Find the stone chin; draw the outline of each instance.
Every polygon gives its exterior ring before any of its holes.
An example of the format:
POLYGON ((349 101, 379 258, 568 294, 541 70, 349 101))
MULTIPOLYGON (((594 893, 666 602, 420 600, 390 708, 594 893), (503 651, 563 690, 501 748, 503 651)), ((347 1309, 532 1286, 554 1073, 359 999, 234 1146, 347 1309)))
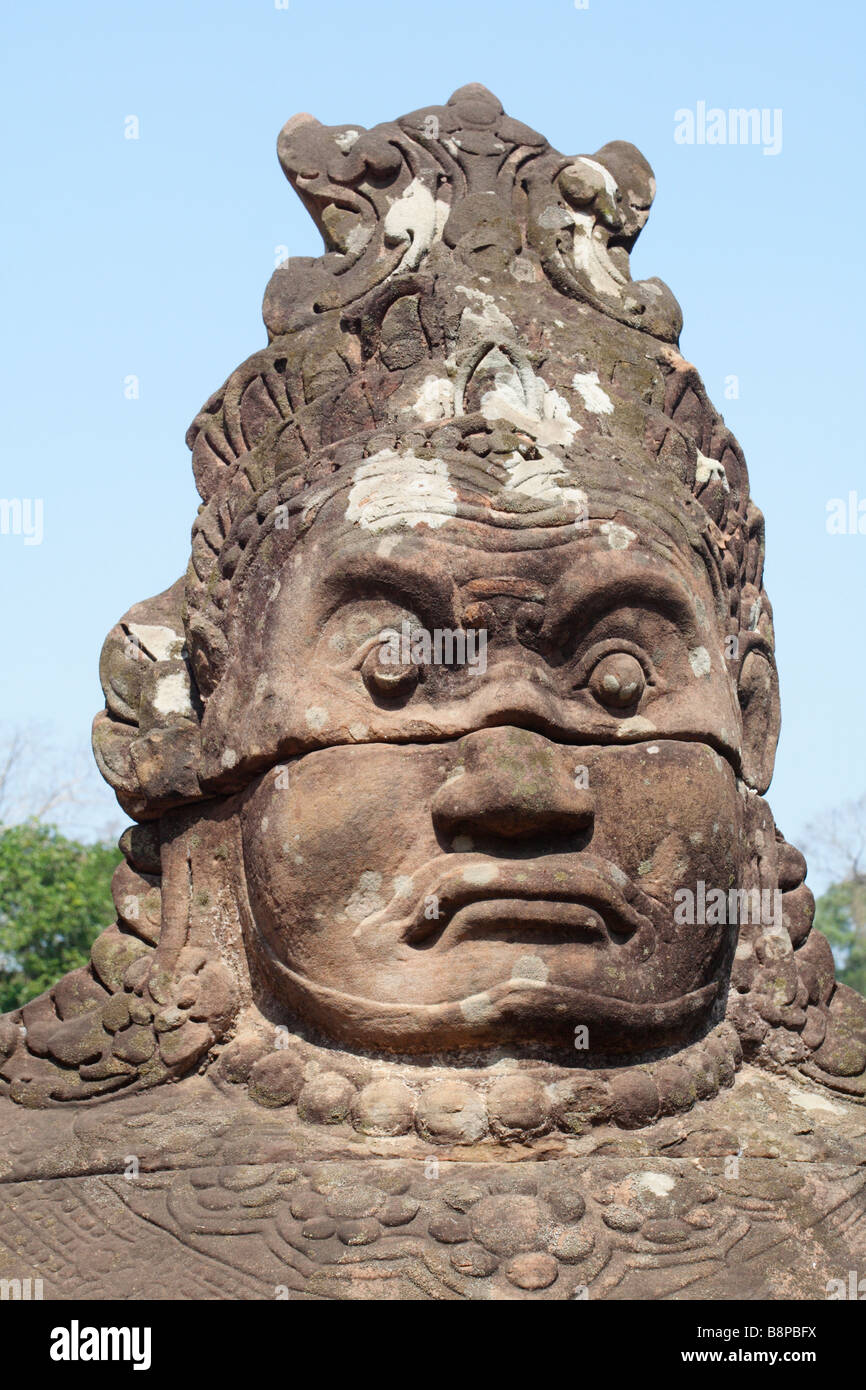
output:
POLYGON ((442 1059, 446 1055, 465 1064, 504 1046, 510 1055, 542 1056, 552 1065, 575 1063, 577 1028, 586 1027, 593 1039, 595 1063, 618 1056, 650 1054, 667 1047, 684 1045, 705 1031, 721 989, 715 981, 678 999, 645 1005, 530 979, 513 978, 466 998, 432 1005, 405 1005, 349 995, 299 975, 274 957, 262 936, 255 945, 281 1001, 290 1015, 298 1016, 315 1033, 352 1048, 377 1050, 391 1054, 442 1059))

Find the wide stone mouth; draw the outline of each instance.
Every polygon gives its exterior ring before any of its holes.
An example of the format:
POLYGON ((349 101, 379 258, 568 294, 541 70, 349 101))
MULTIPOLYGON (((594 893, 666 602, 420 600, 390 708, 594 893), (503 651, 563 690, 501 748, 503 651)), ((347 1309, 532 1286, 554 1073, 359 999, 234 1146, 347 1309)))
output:
MULTIPOLYGON (((453 949, 468 940, 496 940, 511 944, 522 943, 536 947, 554 947, 568 945, 584 945, 603 950, 612 945, 623 943, 633 933, 619 929, 591 905, 582 901, 564 902, 541 898, 504 897, 472 902, 454 911, 434 944, 434 949, 453 949)), ((417 938, 412 944, 420 944, 417 938)))
POLYGON ((510 1043, 574 1061, 574 1021, 591 1024, 598 1047, 615 1054, 679 1044, 699 1026, 718 996, 719 978, 672 997, 638 1001, 554 979, 560 954, 571 970, 577 958, 621 951, 619 963, 629 977, 652 957, 669 917, 662 904, 651 899, 616 866, 591 855, 576 867, 570 855, 550 855, 546 863, 497 861, 470 854, 444 867, 438 857, 417 871, 382 909, 368 915, 353 932, 353 947, 373 960, 411 951, 449 952, 483 942, 527 948, 508 976, 474 994, 424 1003, 359 995, 320 981, 283 961, 280 949, 258 930, 252 937, 265 970, 286 1006, 318 1034, 392 1055, 458 1056, 510 1043), (442 906, 439 920, 426 918, 425 905, 437 891, 442 906), (489 880, 501 876, 495 888, 489 880))
POLYGON ((506 938, 538 944, 588 944, 604 950, 631 943, 644 960, 654 947, 662 909, 616 866, 584 852, 575 855, 548 855, 540 860, 505 860, 476 854, 451 856, 445 866, 434 860, 417 871, 384 908, 363 919, 354 933, 355 944, 362 950, 367 939, 381 940, 384 933, 412 947, 447 952, 470 938, 506 938), (435 902, 435 916, 428 909, 435 902))
POLYGON ((552 891, 549 870, 536 873, 534 886, 531 875, 508 864, 501 882, 485 887, 463 882, 445 887, 438 920, 430 920, 417 908, 412 923, 402 936, 409 945, 449 951, 470 938, 507 938, 539 944, 589 943, 602 949, 624 944, 639 933, 646 946, 656 937, 652 922, 623 899, 612 886, 577 868, 571 871, 572 881, 552 891))

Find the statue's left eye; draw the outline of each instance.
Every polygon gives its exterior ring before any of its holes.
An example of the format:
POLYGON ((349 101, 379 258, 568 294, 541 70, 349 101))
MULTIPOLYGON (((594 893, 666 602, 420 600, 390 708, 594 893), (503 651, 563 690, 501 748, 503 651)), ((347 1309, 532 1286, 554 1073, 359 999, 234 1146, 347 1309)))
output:
POLYGON ((597 700, 606 707, 619 710, 626 709, 638 703, 646 688, 647 681, 644 668, 635 656, 626 651, 613 651, 602 657, 593 668, 588 682, 589 688, 597 700))
POLYGON ((418 684, 420 673, 418 665, 414 663, 399 663, 388 660, 389 652, 388 647, 377 644, 369 650, 360 667, 363 680, 369 692, 379 698, 395 700, 408 698, 418 684))

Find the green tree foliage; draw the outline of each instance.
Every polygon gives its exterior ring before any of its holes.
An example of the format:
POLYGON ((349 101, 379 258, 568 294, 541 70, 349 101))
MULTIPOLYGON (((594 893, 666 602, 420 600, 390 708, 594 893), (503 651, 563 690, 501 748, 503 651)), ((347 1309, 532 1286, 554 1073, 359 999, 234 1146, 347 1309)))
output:
POLYGON ((122 856, 111 842, 86 844, 64 837, 56 828, 33 821, 0 828, 0 1012, 12 1010, 49 988, 62 974, 87 962, 92 941, 115 917, 110 890, 111 875, 122 856))
POLYGON ((858 877, 845 880, 832 885, 817 901, 814 926, 828 938, 837 960, 837 976, 845 983, 866 996, 866 880, 858 877))
POLYGON ((817 902, 814 926, 829 939, 836 962, 838 979, 866 996, 866 794, 857 799, 839 805, 824 813, 805 830, 806 853, 811 868, 819 871, 830 886, 817 902))

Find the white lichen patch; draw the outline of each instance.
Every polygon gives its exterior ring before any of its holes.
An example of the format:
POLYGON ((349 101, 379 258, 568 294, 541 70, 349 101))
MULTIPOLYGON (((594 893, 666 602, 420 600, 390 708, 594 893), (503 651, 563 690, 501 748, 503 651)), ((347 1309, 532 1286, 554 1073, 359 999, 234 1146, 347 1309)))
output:
POLYGON ((392 203, 385 216, 383 225, 386 244, 396 245, 402 242, 410 242, 399 264, 401 270, 415 269, 434 241, 440 237, 449 213, 448 203, 435 199, 433 194, 420 179, 414 178, 399 198, 392 203))
POLYGON ((325 725, 328 719, 328 711, 320 707, 308 707, 305 712, 305 721, 308 727, 315 732, 319 732, 325 725))
POLYGON ((584 164, 600 175, 606 190, 613 203, 617 202, 618 186, 611 172, 600 163, 587 156, 579 156, 577 162, 584 164))
POLYGON ((385 905, 381 892, 382 876, 378 871, 365 870, 361 874, 354 890, 344 906, 344 915, 359 923, 366 918, 380 911, 385 905))
POLYGON ((711 660, 708 652, 706 648, 702 646, 697 646, 689 650, 688 655, 689 663, 693 673, 697 677, 704 677, 710 674, 711 666, 711 660))
POLYGON ((514 338, 517 333, 511 319, 498 307, 493 296, 474 287, 455 285, 455 291, 466 295, 471 303, 462 311, 460 330, 461 337, 475 338, 488 336, 514 338))
POLYGON ((431 374, 426 377, 422 384, 413 407, 415 413, 425 424, 442 419, 450 418, 454 412, 454 386, 448 378, 439 377, 431 374))
POLYGON ((593 371, 588 373, 578 373, 574 375, 572 384, 580 396, 587 411, 597 414, 613 414, 614 407, 610 398, 599 383, 598 373, 593 371))
POLYGON ((540 957, 532 955, 526 955, 520 957, 514 964, 511 974, 511 980, 529 980, 540 983, 547 983, 549 972, 548 967, 540 957))
POLYGON ((569 402, 530 369, 519 373, 513 362, 500 350, 492 350, 484 360, 486 365, 495 365, 494 387, 482 395, 480 406, 485 418, 491 421, 504 420, 527 433, 542 446, 557 445, 568 446, 582 426, 572 418, 569 402))
POLYGON ((349 231, 345 238, 346 251, 352 254, 358 254, 369 242, 373 233, 373 227, 360 222, 349 231))
POLYGON ((837 1115, 844 1114, 842 1108, 834 1104, 823 1096, 813 1093, 802 1091, 791 1085, 788 1089, 789 1098, 794 1104, 803 1109, 811 1112, 815 1111, 837 1115))
POLYGON ((168 716, 174 714, 192 716, 189 675, 185 670, 174 672, 162 677, 157 682, 153 703, 154 709, 161 714, 168 716))
POLYGON ((350 129, 337 133, 334 137, 334 141, 343 153, 348 153, 360 137, 360 132, 355 129, 350 129))
POLYGON ((651 734, 656 732, 655 727, 650 720, 640 715, 635 715, 621 722, 616 729, 616 737, 625 738, 635 735, 651 734))
POLYGON ((438 458, 424 459, 416 457, 410 449, 399 453, 386 448, 373 456, 355 469, 345 518, 372 532, 381 532, 406 526, 413 527, 423 524, 432 527, 441 527, 457 511, 457 493, 450 483, 447 465, 438 458))
POLYGON ((235 767, 238 761, 238 756, 235 750, 227 747, 223 752, 220 759, 220 764, 224 769, 229 770, 235 767))
POLYGON ((503 460, 509 474, 504 490, 513 491, 555 505, 568 505, 583 519, 588 513, 588 499, 585 492, 571 483, 571 476, 559 458, 545 450, 540 450, 540 457, 536 459, 525 459, 517 451, 503 460))
POLYGON ((676 1180, 672 1175, 659 1172, 646 1172, 638 1175, 635 1180, 636 1185, 660 1197, 668 1195, 676 1185, 676 1180))
POLYGON ((487 885, 495 881, 499 874, 499 870, 493 865, 483 863, 470 865, 464 868, 462 876, 465 883, 481 886, 487 885))
POLYGON ((156 625, 129 623, 128 630, 137 643, 156 661, 162 661, 180 657, 184 644, 184 636, 165 625, 156 625))
POLYGON ((618 550, 627 549, 631 541, 636 540, 636 534, 626 526, 613 522, 604 522, 599 529, 607 537, 608 545, 611 549, 618 550))
POLYGON ((376 547, 376 554, 383 558, 388 558, 400 546, 401 538, 399 535, 390 535, 384 537, 378 543, 376 547))
POLYGON ((461 1001, 459 1006, 462 1015, 467 1022, 475 1024, 484 1024, 495 1012, 492 1002, 488 993, 484 992, 469 997, 461 1001))
POLYGON ((730 488, 724 467, 719 461, 709 458, 699 451, 697 452, 696 483, 702 485, 714 481, 721 481, 724 492, 729 492, 730 488))
POLYGON ((570 218, 573 225, 573 243, 572 258, 576 270, 586 276, 593 288, 601 295, 619 299, 627 282, 608 255, 605 243, 603 230, 597 224, 592 214, 571 211, 570 218))
POLYGON ((523 256, 516 256, 509 266, 509 270, 513 277, 520 281, 530 283, 536 279, 536 272, 534 264, 523 256))

